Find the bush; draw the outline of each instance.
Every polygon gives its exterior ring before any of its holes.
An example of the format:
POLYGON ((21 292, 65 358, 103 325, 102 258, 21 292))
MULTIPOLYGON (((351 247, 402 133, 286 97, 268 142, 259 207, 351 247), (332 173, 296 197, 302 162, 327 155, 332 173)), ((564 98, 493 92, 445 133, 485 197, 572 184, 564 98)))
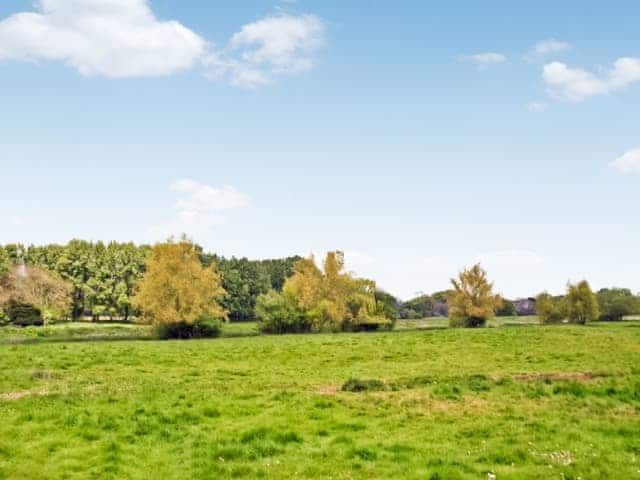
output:
POLYGON ((517 311, 514 302, 503 298, 503 302, 501 307, 496 311, 496 316, 501 317, 510 317, 517 316, 517 311))
POLYGON ((536 299, 536 311, 541 323, 545 324, 560 323, 565 317, 564 307, 563 304, 564 300, 563 297, 554 297, 543 291, 536 299))
POLYGON ((9 324, 10 323, 10 319, 8 315, 5 311, 0 308, 0 326, 4 326, 9 324))
POLYGON ((221 322, 215 317, 204 316, 192 323, 184 321, 158 325, 155 330, 156 336, 160 339, 182 339, 205 338, 214 338, 220 336, 221 328, 221 322))
POLYGON ((40 326, 44 324, 41 311, 32 305, 12 301, 6 306, 7 314, 11 322, 12 323, 17 326, 40 326))
POLYGON ((485 326, 487 321, 486 317, 460 317, 456 316, 450 318, 450 326, 453 328, 480 328, 485 326))
POLYGON ((279 334, 286 333, 298 333, 309 332, 311 328, 311 324, 305 315, 297 306, 294 300, 285 294, 272 290, 267 293, 259 296, 257 300, 256 309, 256 314, 259 321, 260 327, 263 332, 279 334))

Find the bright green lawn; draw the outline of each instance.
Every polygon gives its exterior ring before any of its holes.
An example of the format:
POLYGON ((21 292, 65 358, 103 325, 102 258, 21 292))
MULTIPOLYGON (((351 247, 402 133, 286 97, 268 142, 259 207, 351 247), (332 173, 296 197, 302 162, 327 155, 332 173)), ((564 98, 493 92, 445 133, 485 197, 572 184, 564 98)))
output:
POLYGON ((640 477, 640 326, 633 323, 604 325, 405 331, 387 333, 249 337, 194 341, 43 342, 0 346, 0 478, 27 479, 152 478, 346 478, 484 479, 491 470, 500 479, 628 479, 640 477), (383 380, 389 391, 349 393, 338 390, 351 377, 383 380))

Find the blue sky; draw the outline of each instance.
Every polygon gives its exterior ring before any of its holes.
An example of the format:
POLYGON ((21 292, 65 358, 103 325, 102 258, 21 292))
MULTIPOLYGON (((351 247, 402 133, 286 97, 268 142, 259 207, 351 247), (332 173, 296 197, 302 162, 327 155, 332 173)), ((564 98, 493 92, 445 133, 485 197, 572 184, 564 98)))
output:
POLYGON ((509 2, 370 2, 358 1, 236 2, 112 0, 6 0, 0 3, 0 214, 3 219, 0 242, 64 242, 72 238, 153 242, 184 231, 208 249, 222 254, 261 258, 343 249, 351 269, 401 297, 448 287, 448 279, 464 267, 480 260, 500 292, 512 297, 562 291, 567 282, 587 278, 596 288, 615 285, 640 290, 640 121, 640 31, 638 2, 537 2, 528 7, 509 2))

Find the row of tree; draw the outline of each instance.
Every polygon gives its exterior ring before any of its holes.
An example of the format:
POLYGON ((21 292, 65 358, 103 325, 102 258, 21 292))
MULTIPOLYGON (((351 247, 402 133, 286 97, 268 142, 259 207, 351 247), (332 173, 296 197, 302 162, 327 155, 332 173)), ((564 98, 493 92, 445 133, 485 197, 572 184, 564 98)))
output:
POLYGON ((572 319, 577 323, 584 323, 595 320, 618 321, 627 316, 640 314, 640 296, 633 294, 629 289, 621 288, 602 289, 594 294, 586 280, 573 285, 568 285, 566 295, 553 296, 545 292, 536 297, 536 312, 543 323, 556 323, 568 319, 572 319))
MULTIPOLYGON (((14 244, 0 246, 0 279, 22 266, 29 269, 29 276, 11 275, 5 279, 2 289, 6 304, 10 296, 16 303, 36 300, 45 317, 62 320, 68 316, 74 320, 88 316, 96 320, 106 318, 129 321, 132 316, 138 313, 132 304, 134 289, 146 270, 152 246, 113 242, 108 243, 74 240, 65 245, 54 244, 41 246, 14 244), (58 288, 70 288, 69 308, 53 308, 43 299, 27 298, 17 291, 29 288, 46 277, 48 282, 58 281, 58 288)), ((272 290, 281 291, 287 277, 292 276, 294 265, 301 257, 255 261, 244 258, 226 258, 204 252, 200 246, 193 245, 194 252, 201 265, 205 267, 213 265, 220 274, 225 295, 220 299, 221 306, 228 312, 229 319, 236 321, 255 319, 255 307, 258 296, 272 290)))
MULTIPOLYGON (((106 244, 74 240, 65 245, 30 246, 10 245, 0 248, 0 306, 10 318, 24 317, 53 319, 90 317, 96 320, 106 317, 128 321, 133 314, 159 325, 181 320, 190 324, 203 317, 237 321, 259 319, 264 330, 276 333, 289 332, 375 329, 391 326, 396 319, 432 316, 449 316, 452 325, 474 327, 483 325, 494 315, 513 315, 517 312, 514 303, 497 295, 481 267, 477 264, 452 280, 452 289, 427 295, 402 303, 391 295, 378 289, 372 280, 356 278, 344 269, 344 255, 340 252, 329 252, 321 269, 312 257, 307 259, 297 257, 260 261, 221 257, 203 252, 201 247, 184 239, 158 244, 153 247, 114 242, 106 244)), ((640 298, 626 289, 603 289, 594 295, 587 282, 569 285, 566 295, 555 297, 543 292, 535 300, 537 314, 544 323, 567 321, 584 323, 598 319, 615 320, 640 312, 640 298)))

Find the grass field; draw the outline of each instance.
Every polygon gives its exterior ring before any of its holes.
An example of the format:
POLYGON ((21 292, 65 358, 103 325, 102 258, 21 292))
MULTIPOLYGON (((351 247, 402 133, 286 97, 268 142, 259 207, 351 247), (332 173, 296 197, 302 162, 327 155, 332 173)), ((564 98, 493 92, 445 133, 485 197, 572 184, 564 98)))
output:
MULTIPOLYGON (((109 341, 64 341, 61 331, 31 343, 17 343, 20 333, 0 333, 0 465, 0 478, 22 479, 157 478, 349 478, 484 479, 492 471, 501 479, 640 479, 640 324, 626 322, 617 324, 463 330, 433 329, 364 334, 254 336, 255 324, 235 325, 224 334, 233 338, 192 341, 109 341), (369 382, 351 382, 357 392, 340 391, 348 379, 377 380, 369 382)), ((113 332, 112 338, 122 338, 128 332, 113 332)))

